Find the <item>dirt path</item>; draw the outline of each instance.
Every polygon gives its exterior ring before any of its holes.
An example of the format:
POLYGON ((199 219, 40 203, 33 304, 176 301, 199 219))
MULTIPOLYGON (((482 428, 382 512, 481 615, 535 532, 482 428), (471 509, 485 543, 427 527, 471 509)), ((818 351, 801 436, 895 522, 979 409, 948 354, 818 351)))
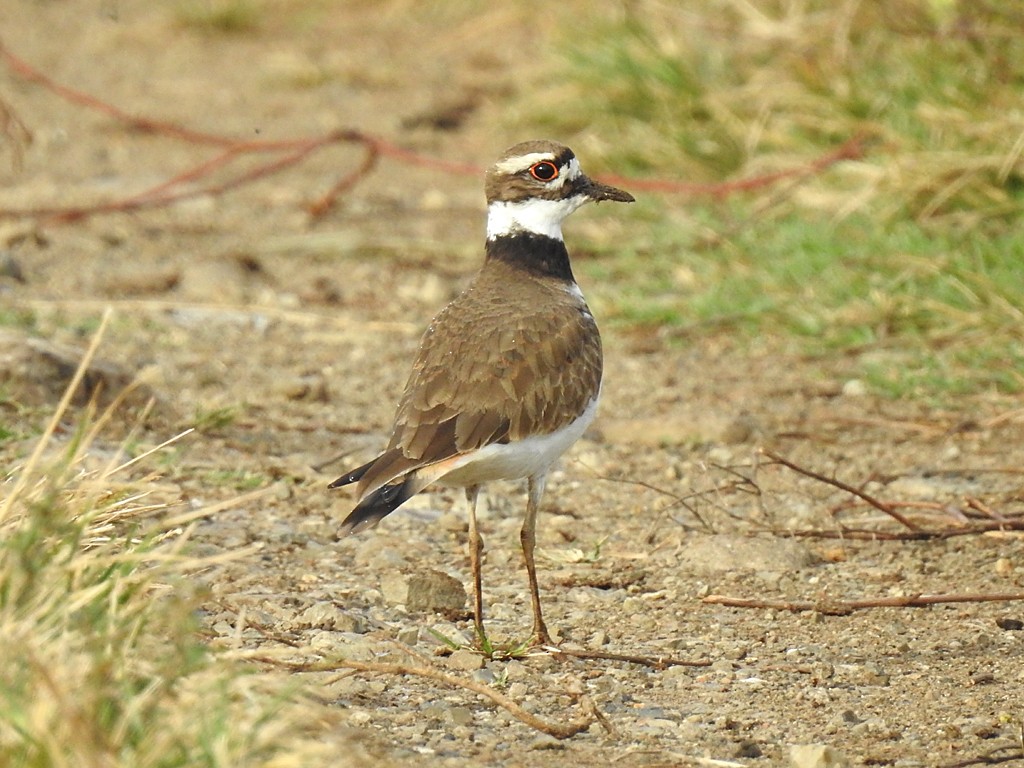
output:
MULTIPOLYGON (((761 445, 887 499, 929 502, 922 525, 948 526, 969 496, 1005 513, 1021 512, 1024 434, 1011 402, 981 396, 943 410, 860 395, 841 359, 807 360, 780 351, 780 343, 742 352, 717 336, 677 345, 606 328, 607 378, 600 419, 553 476, 540 532, 541 580, 548 619, 566 646, 709 661, 709 667, 656 670, 628 663, 554 659, 545 653, 490 663, 462 654, 434 662, 498 687, 542 718, 566 719, 586 694, 607 715, 616 733, 597 727, 565 743, 546 738, 470 693, 418 679, 324 674, 322 694, 399 760, 428 758, 431 765, 696 765, 707 757, 743 765, 785 765, 791 744, 828 743, 861 765, 948 765, 1001 748, 1020 751, 1024 605, 1005 602, 865 610, 842 616, 702 604, 706 594, 820 600, 934 593, 1007 592, 1024 590, 1024 547, 1018 534, 996 533, 920 542, 790 539, 755 531, 835 528, 832 512, 852 498, 828 485, 764 462, 761 445)), ((0 221, 0 235, 25 279, 0 278, 0 300, 34 315, 35 332, 77 344, 108 303, 117 309, 102 355, 145 378, 161 400, 148 432, 154 442, 197 420, 205 429, 181 442, 165 469, 167 495, 208 502, 267 487, 260 499, 213 517, 200 530, 200 546, 215 552, 253 547, 253 553, 211 574, 207 627, 248 647, 398 661, 438 651, 437 635, 467 638, 468 618, 408 611, 409 581, 435 570, 468 580, 465 522, 458 493, 422 495, 372 533, 337 543, 333 532, 350 507, 350 494, 324 489, 337 472, 380 448, 420 332, 432 313, 458 290, 479 260, 483 212, 479 180, 385 162, 326 218, 312 224, 302 208, 359 161, 352 148, 325 151, 293 169, 225 196, 197 198, 171 208, 32 229, 19 222, 0 221), (309 468, 340 452, 345 459, 319 474, 309 468)), ((411 3, 365 4, 345 13, 270 4, 257 31, 229 36, 181 24, 173 10, 130 0, 6 1, 0 15, 4 43, 57 79, 136 112, 236 136, 294 137, 351 125, 434 156, 481 164, 522 135, 503 110, 542 68, 544 56, 521 56, 522 45, 544 46, 522 12, 502 11, 474 18, 411 3), (455 131, 430 124, 466 117, 455 131)), ((206 149, 124 131, 109 119, 69 105, 3 71, 0 94, 34 134, 20 173, 3 164, 0 207, 124 196, 210 156, 206 149)), ((482 505, 489 628, 499 642, 526 637, 530 612, 517 548, 523 489, 494 486, 482 505)), ((863 506, 836 513, 859 526, 896 531, 878 510, 863 506)), ((567 231, 570 247, 605 221, 586 212, 567 231)))

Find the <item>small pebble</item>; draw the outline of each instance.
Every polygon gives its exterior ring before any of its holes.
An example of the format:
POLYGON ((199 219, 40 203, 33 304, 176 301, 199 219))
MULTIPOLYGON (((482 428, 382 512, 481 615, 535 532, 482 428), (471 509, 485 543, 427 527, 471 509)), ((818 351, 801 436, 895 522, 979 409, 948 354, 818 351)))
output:
POLYGON ((529 750, 561 750, 565 748, 565 744, 561 741, 547 734, 542 734, 533 740, 528 747, 529 750))
POLYGON ((497 679, 493 671, 487 668, 481 668, 483 669, 474 670, 471 676, 474 681, 486 685, 492 685, 497 679))
POLYGON ((466 591, 462 582, 447 574, 434 570, 431 570, 412 575, 408 580, 408 594, 406 604, 409 611, 424 612, 459 612, 466 606, 466 591))
POLYGON ((473 724, 473 713, 469 708, 456 706, 449 709, 446 714, 446 719, 450 722, 455 725, 467 726, 473 724))
POLYGON ((481 670, 484 665, 484 659, 482 655, 474 651, 467 649, 460 649, 453 652, 446 660, 446 664, 449 668, 466 671, 481 670))
POLYGON ((850 762, 844 755, 829 745, 815 744, 791 746, 789 753, 790 765, 794 768, 850 768, 850 762))
POLYGON ((397 635, 398 642, 411 646, 415 646, 418 642, 419 638, 419 629, 416 627, 407 627, 400 630, 397 635))

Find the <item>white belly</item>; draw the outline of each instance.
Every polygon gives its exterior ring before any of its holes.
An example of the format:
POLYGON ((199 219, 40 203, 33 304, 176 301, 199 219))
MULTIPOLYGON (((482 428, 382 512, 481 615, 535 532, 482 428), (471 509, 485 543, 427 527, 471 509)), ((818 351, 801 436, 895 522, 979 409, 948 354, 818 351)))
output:
POLYGON ((501 479, 508 480, 543 475, 566 450, 581 437, 596 415, 599 396, 593 399, 581 415, 574 421, 559 430, 545 435, 530 437, 520 441, 502 444, 491 444, 465 456, 456 463, 451 470, 436 481, 443 485, 456 486, 470 486, 501 479))

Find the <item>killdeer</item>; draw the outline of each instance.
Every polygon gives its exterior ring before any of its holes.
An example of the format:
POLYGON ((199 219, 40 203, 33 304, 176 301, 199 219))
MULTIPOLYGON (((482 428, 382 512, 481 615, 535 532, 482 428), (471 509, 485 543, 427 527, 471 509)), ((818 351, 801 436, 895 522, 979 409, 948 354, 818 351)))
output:
POLYGON ((476 502, 480 486, 490 480, 527 478, 527 509, 520 535, 533 609, 533 641, 543 646, 551 642, 541 611, 534 559, 536 521, 548 471, 556 460, 582 435, 595 416, 602 380, 602 349, 598 327, 573 276, 560 225, 567 216, 590 201, 633 202, 631 194, 587 178, 569 147, 541 139, 514 145, 486 172, 485 187, 488 209, 485 263, 468 288, 435 317, 424 335, 396 415, 390 442, 382 454, 330 483, 330 489, 357 482, 358 503, 340 527, 339 538, 373 526, 416 493, 435 483, 465 488, 469 511, 469 556, 474 579, 474 621, 478 639, 484 638, 481 584, 482 542, 477 525, 476 502))

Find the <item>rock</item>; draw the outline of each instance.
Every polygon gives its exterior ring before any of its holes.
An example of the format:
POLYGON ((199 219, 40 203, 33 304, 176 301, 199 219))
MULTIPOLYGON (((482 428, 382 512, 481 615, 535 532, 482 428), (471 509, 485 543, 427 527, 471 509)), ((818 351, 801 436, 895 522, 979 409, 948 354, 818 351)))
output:
POLYGON ((26 281, 21 265, 10 251, 4 250, 0 252, 0 278, 9 278, 20 283, 25 283, 26 281))
POLYGON ((565 744, 549 734, 541 734, 530 743, 527 748, 530 750, 561 750, 565 748, 565 744))
POLYGON ((834 669, 836 678, 841 682, 862 686, 887 686, 890 682, 890 676, 877 662, 867 662, 862 664, 843 664, 835 665, 834 669))
POLYGON ((365 621, 359 617, 346 613, 331 602, 318 602, 308 607, 291 622, 292 629, 302 630, 307 629, 321 629, 339 632, 347 632, 362 634, 367 630, 365 621))
POLYGON ((453 652, 446 660, 446 665, 450 668, 465 671, 471 671, 483 669, 484 664, 484 660, 481 654, 468 649, 460 649, 453 652))
MULTIPOLYGON (((19 331, 4 329, 0 331, 0 388, 6 391, 10 399, 24 404, 45 405, 57 403, 77 371, 83 356, 82 350, 55 344, 19 331)), ((93 357, 74 395, 73 403, 83 405, 98 396, 101 407, 109 404, 131 385, 132 389, 125 403, 134 408, 141 407, 154 396, 150 387, 138 382, 135 374, 120 364, 93 357)))
POLYGON ((816 563, 816 558, 807 548, 790 539, 739 536, 726 534, 717 534, 705 536, 694 536, 683 548, 679 556, 679 564, 688 571, 705 574, 732 572, 778 573, 798 570, 816 563))
POLYGON ((474 681, 486 685, 490 685, 494 684, 497 678, 494 672, 491 669, 483 668, 473 671, 471 676, 474 681))
POLYGON ((520 700, 527 695, 529 688, 524 682, 515 682, 510 685, 508 689, 508 696, 514 700, 520 700))
POLYGON ((789 757, 792 768, 850 768, 851 764, 845 756, 831 746, 819 744, 812 744, 808 745, 791 745, 789 757))
POLYGON ((467 595, 462 582, 442 572, 431 570, 411 576, 408 581, 408 593, 406 603, 408 610, 417 612, 460 613, 465 609, 467 595))
POLYGON ((473 711, 466 707, 451 707, 446 713, 446 719, 453 724, 467 726, 473 724, 473 711))
POLYGON ((400 573, 390 572, 381 576, 380 583, 380 590, 385 602, 390 605, 403 605, 407 603, 409 593, 408 578, 400 573))
POLYGON ((311 633, 308 643, 310 650, 328 656, 333 656, 351 660, 369 661, 375 659, 379 643, 368 639, 364 636, 356 633, 316 630, 311 633))
POLYGON ((868 388, 865 382, 859 379, 850 379, 843 383, 841 390, 841 394, 845 397, 862 397, 868 395, 868 388))
POLYGON ((741 758, 758 758, 764 756, 760 746, 756 741, 750 740, 743 740, 736 745, 736 749, 734 753, 734 757, 741 758))
POLYGON ((419 629, 416 627, 407 627, 400 630, 397 635, 398 642, 411 646, 415 646, 419 640, 419 629))

